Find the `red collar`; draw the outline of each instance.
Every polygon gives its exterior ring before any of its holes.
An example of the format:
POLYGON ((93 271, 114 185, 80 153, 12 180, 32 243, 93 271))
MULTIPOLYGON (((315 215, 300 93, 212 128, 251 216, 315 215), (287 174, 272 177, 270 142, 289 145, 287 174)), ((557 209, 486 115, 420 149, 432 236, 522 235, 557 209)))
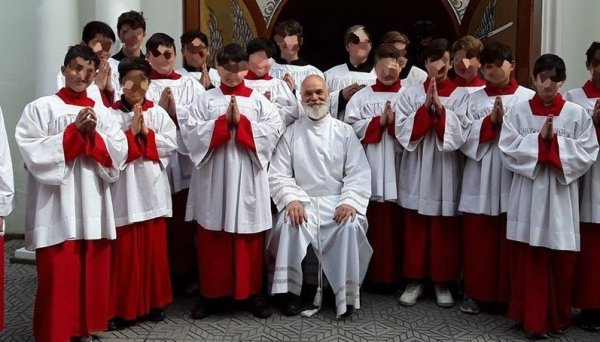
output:
POLYGON ((489 83, 487 83, 484 89, 487 95, 491 97, 491 96, 510 95, 515 93, 519 86, 519 85, 515 79, 511 78, 507 86, 506 86, 502 88, 498 88, 489 83))
POLYGON ((93 107, 95 104, 95 102, 87 96, 86 89, 82 92, 78 93, 67 87, 64 87, 58 91, 56 95, 67 104, 88 107, 93 107))
POLYGON ((371 86, 374 93, 375 92, 397 92, 401 89, 401 84, 399 79, 390 85, 386 85, 382 83, 379 79, 376 79, 376 83, 375 84, 371 86))
MULTIPOLYGON (((112 106, 113 109, 120 110, 126 113, 131 112, 132 110, 120 100, 115 102, 112 106)), ((146 111, 151 108, 154 107, 154 103, 150 100, 144 99, 144 100, 142 104, 142 111, 146 111)))
POLYGON ((582 87, 582 89, 585 94, 588 98, 600 98, 600 88, 596 87, 596 85, 590 80, 588 80, 582 87))
POLYGON ((270 76, 267 72, 265 75, 261 76, 256 75, 253 71, 249 70, 248 71, 248 72, 245 78, 245 79, 250 80, 261 80, 261 79, 266 80, 270 80, 274 77, 270 76))
POLYGON ((456 76, 453 80, 454 83, 459 87, 478 87, 486 85, 486 83, 484 79, 482 79, 478 74, 477 76, 473 78, 470 82, 468 82, 463 78, 459 76, 456 76))
MULTIPOLYGON (((438 96, 445 97, 449 97, 452 93, 457 87, 457 85, 449 79, 447 77, 445 80, 440 83, 436 83, 437 87, 438 96)), ((426 93, 427 93, 431 80, 429 77, 424 83, 424 88, 426 93)))
POLYGON ((529 100, 530 108, 533 114, 539 116, 546 116, 551 114, 555 116, 559 116, 560 112, 561 112, 563 107, 566 102, 562 97, 560 93, 557 93, 555 97, 552 100, 551 104, 547 107, 544 103, 537 93, 536 93, 533 98, 529 100))
POLYGON ((151 71, 151 80, 163 79, 167 79, 176 80, 181 78, 183 76, 182 75, 174 71, 166 75, 161 74, 156 71, 153 68, 151 71))
POLYGON ((244 82, 243 81, 235 87, 231 87, 227 86, 223 83, 221 83, 219 87, 224 95, 233 95, 246 97, 250 97, 251 93, 252 93, 252 89, 245 86, 244 82))

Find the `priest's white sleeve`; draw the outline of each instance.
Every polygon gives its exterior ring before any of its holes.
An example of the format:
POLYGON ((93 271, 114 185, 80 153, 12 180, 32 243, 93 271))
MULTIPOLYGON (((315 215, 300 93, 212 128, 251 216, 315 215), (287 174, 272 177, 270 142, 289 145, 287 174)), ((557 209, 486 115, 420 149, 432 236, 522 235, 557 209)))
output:
POLYGON ((346 204, 351 206, 357 210, 361 214, 365 215, 371 194, 371 169, 361 144, 356 136, 353 132, 347 135, 345 146, 344 176, 340 199, 336 207, 342 204, 346 204))
MULTIPOLYGON (((14 192, 13 170, 9 146, 1 108, 0 109, 0 217, 4 217, 10 214, 13 208, 14 192)), ((3 227, 0 227, 1 232, 3 227)))
POLYGON ((514 125, 518 120, 518 113, 512 108, 503 118, 503 124, 498 145, 502 153, 502 159, 505 167, 515 173, 534 180, 541 167, 538 163, 539 151, 539 131, 528 132, 524 135, 519 134, 518 128, 514 125))
POLYGON ((595 127, 591 118, 583 108, 580 108, 582 121, 578 127, 575 137, 570 137, 558 135, 559 155, 563 172, 559 173, 558 180, 560 183, 565 185, 569 184, 585 174, 596 160, 598 152, 598 143, 595 130, 595 127))

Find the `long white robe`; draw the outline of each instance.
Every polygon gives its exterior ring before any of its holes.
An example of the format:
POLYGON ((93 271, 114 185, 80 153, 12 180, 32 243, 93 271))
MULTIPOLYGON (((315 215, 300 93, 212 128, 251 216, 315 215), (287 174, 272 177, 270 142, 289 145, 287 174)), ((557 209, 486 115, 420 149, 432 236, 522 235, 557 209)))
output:
POLYGON ((73 160, 66 162, 63 146, 63 137, 66 126, 74 122, 78 112, 84 107, 66 104, 56 94, 37 99, 26 106, 16 127, 15 138, 27 169, 27 191, 25 235, 26 248, 32 250, 61 243, 66 240, 116 239, 116 235, 113 210, 109 183, 117 180, 127 155, 127 144, 125 136, 116 120, 111 119, 111 113, 100 103, 96 102, 94 108, 98 121, 96 131, 103 140, 112 160, 112 167, 108 168, 89 157, 79 156, 73 160))
POLYGON ((298 101, 288 86, 283 80, 277 78, 273 78, 268 80, 264 79, 253 80, 247 79, 244 80, 246 86, 261 94, 265 94, 267 91, 271 93, 270 101, 278 108, 282 123, 283 131, 289 125, 299 118, 299 106, 298 101))
MULTIPOLYGON (((471 94, 468 102, 466 115, 472 124, 466 143, 461 147, 461 151, 467 156, 463 172, 462 187, 460 196, 459 211, 469 213, 495 216, 506 212, 510 188, 512 181, 512 173, 504 167, 498 145, 498 139, 481 143, 480 139, 483 120, 490 115, 494 106, 496 96, 489 96, 484 88, 471 94)), ((535 92, 520 85, 513 94, 500 95, 506 114, 515 104, 531 99, 535 92)))
MULTIPOLYGON (((9 215, 13 209, 14 197, 14 190, 13 171, 10 151, 2 111, 0 107, 0 217, 5 217, 9 215)), ((0 225, 0 236, 4 235, 4 225, 0 225)))
POLYGON ((583 108, 570 102, 566 102, 559 115, 554 116, 553 125, 558 138, 559 155, 563 171, 558 170, 552 165, 538 163, 539 147, 539 133, 547 116, 533 114, 529 102, 521 102, 513 107, 504 117, 499 143, 504 165, 514 173, 508 201, 507 222, 507 238, 534 246, 560 250, 580 251, 579 226, 579 188, 577 180, 587 171, 596 159, 598 151, 598 145, 592 120, 583 108))
MULTIPOLYGON (((190 77, 199 82, 199 84, 202 76, 202 72, 198 71, 188 71, 184 68, 180 68, 176 70, 176 72, 184 76, 190 77)), ((209 72, 209 77, 213 86, 218 88, 221 82, 220 77, 216 69, 210 67, 209 72)))
MULTIPOLYGON (((401 159, 402 148, 397 139, 389 134, 387 127, 383 132, 381 141, 378 143, 363 144, 364 150, 371 169, 371 189, 372 191, 371 200, 380 202, 397 200, 397 179, 398 175, 397 168, 401 159)), ((352 125, 359 140, 363 141, 369 126, 375 117, 378 121, 385 108, 386 101, 392 102, 405 88, 400 88, 399 92, 382 92, 376 91, 370 86, 359 90, 350 100, 346 108, 345 122, 352 125)))
MULTIPOLYGON (((159 217, 172 217, 172 205, 170 193, 170 186, 166 170, 171 154, 177 149, 176 136, 176 126, 165 110, 156 104, 143 113, 144 121, 149 129, 154 131, 156 147, 160 162, 146 159, 142 157, 125 164, 117 181, 111 184, 111 190, 116 226, 122 226, 159 217)), ((119 123, 122 130, 127 131, 130 127, 133 120, 133 112, 124 112, 119 109, 111 109, 115 121, 119 123)))
POLYGON ((269 180, 272 197, 280 213, 275 226, 268 234, 267 248, 272 258, 274 272, 271 290, 272 294, 291 292, 299 295, 303 277, 301 264, 307 252, 308 245, 312 245, 336 297, 336 311, 338 316, 344 313, 348 304, 360 309, 360 285, 365 276, 372 251, 366 236, 368 226, 365 215, 370 196, 370 169, 365 155, 352 127, 329 116, 316 122, 304 116, 290 125, 278 143, 269 171, 269 180), (300 226, 292 226, 286 218, 284 209, 292 201, 299 201, 304 205, 308 215, 308 222, 300 226), (358 211, 354 221, 348 220, 344 226, 339 226, 333 219, 335 209, 342 204, 350 205, 358 211))
POLYGON ((225 144, 214 149, 209 149, 217 118, 225 114, 230 103, 231 96, 223 94, 221 88, 214 88, 201 95, 198 99, 188 117, 178 117, 182 136, 194 165, 186 212, 186 221, 194 220, 205 229, 233 233, 256 233, 272 228, 267 171, 267 167, 278 139, 281 134, 281 121, 277 108, 262 95, 253 90, 249 97, 235 96, 240 111, 251 123, 251 129, 256 151, 252 151, 236 141, 237 128, 230 128, 231 137, 225 144))
MULTIPOLYGON (((181 78, 175 80, 169 79, 157 79, 151 80, 149 88, 145 96, 158 105, 162 93, 168 86, 171 90, 176 104, 177 117, 186 117, 197 100, 200 95, 205 92, 204 87, 192 78, 183 75, 181 78)), ((192 171, 194 167, 189 156, 189 151, 186 150, 179 131, 177 131, 177 153, 171 154, 170 160, 167 166, 167 171, 172 193, 176 193, 189 187, 192 171)))
MULTIPOLYGON (((580 179, 580 222, 595 223, 600 223, 600 160, 596 160, 588 172, 585 173, 580 179)), ((587 111, 590 116, 593 114, 594 105, 600 97, 588 97, 582 88, 576 88, 565 93, 565 99, 581 106, 587 111)))
POLYGON ((398 187, 398 203, 405 208, 418 211, 419 214, 431 216, 457 216, 464 157, 458 150, 466 141, 470 126, 469 122, 464 112, 468 98, 468 93, 463 89, 457 88, 448 96, 440 96, 440 100, 445 109, 446 116, 445 127, 445 133, 442 141, 438 138, 435 131, 431 130, 424 136, 414 141, 410 140, 413 130, 415 116, 418 109, 425 103, 426 93, 423 85, 417 85, 408 88, 402 92, 394 106, 394 110, 396 114, 396 137, 404 149, 400 163, 398 187))

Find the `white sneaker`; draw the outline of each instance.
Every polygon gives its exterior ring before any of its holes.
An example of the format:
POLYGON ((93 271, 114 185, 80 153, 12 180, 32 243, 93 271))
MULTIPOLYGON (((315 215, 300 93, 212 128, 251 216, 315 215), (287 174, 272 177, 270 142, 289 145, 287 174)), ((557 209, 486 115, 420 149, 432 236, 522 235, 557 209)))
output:
POLYGON ((419 283, 415 282, 410 282, 407 286, 403 293, 399 299, 399 303, 404 306, 412 306, 416 304, 418 298, 423 295, 423 285, 419 283))
POLYGON ((434 287, 435 287, 435 291, 437 303, 437 305, 441 307, 448 308, 452 307, 454 305, 454 301, 450 290, 447 285, 440 283, 436 283, 434 287))

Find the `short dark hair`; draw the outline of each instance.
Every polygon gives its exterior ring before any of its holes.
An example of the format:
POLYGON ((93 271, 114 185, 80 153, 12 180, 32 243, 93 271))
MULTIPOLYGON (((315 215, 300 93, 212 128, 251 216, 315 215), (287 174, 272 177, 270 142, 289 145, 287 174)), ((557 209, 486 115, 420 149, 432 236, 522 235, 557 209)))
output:
POLYGON ((194 39, 199 38, 201 41, 203 43, 208 47, 209 44, 207 35, 202 32, 198 30, 190 30, 183 33, 180 38, 180 42, 183 50, 185 44, 191 43, 194 39))
POLYGON ((392 44, 383 44, 379 46, 376 48, 374 55, 375 62, 376 62, 381 59, 386 58, 391 58, 396 59, 402 56, 401 52, 392 44))
POLYGON ((539 57, 535 62, 532 75, 535 79, 539 73, 546 71, 556 71, 556 76, 551 77, 551 80, 555 82, 560 82, 566 80, 566 67, 563 59, 557 55, 551 54, 544 54, 539 57))
POLYGON ((146 53, 156 50, 160 45, 162 45, 168 48, 173 48, 176 54, 175 44, 174 39, 168 35, 164 33, 154 33, 146 42, 145 47, 146 45, 146 53))
POLYGON ((410 41, 408 37, 404 34, 397 31, 390 31, 386 33, 381 37, 381 44, 389 44, 402 43, 406 45, 410 45, 410 41))
POLYGON ((586 65, 589 65, 596 54, 599 49, 600 51, 600 42, 595 41, 595 42, 592 43, 586 52, 586 65))
POLYGON ((89 46, 85 45, 77 44, 79 45, 70 46, 64 58, 63 66, 64 64, 65 68, 73 60, 80 57, 86 61, 92 62, 97 70, 98 66, 99 68, 100 62, 99 58, 89 46))
POLYGON ((299 39, 303 37, 303 29, 299 22, 293 19, 289 19, 278 23, 275 28, 275 34, 281 37, 297 35, 299 39))
POLYGON ((87 44, 98 34, 102 35, 110 39, 111 39, 114 43, 116 39, 115 34, 111 27, 105 23, 100 21, 91 21, 86 24, 83 28, 82 35, 82 41, 87 44))
POLYGON ((238 63, 244 61, 248 61, 248 56, 243 48, 239 45, 235 43, 231 43, 226 45, 218 50, 216 54, 216 60, 219 65, 224 65, 230 62, 238 63))
POLYGON ((450 53, 450 45, 448 40, 443 38, 433 39, 425 48, 424 51, 424 57, 433 61, 438 60, 442 58, 445 52, 450 53))
POLYGON ((488 41, 481 52, 480 57, 480 61, 481 65, 492 64, 498 61, 503 61, 505 60, 511 63, 514 61, 511 48, 509 46, 498 41, 488 41))
POLYGON ((246 50, 247 55, 249 56, 254 53, 264 51, 267 57, 270 58, 275 54, 275 49, 271 41, 265 39, 259 38, 254 38, 247 43, 246 50))
POLYGON ((119 78, 119 82, 121 82, 128 72, 134 70, 138 70, 143 71, 146 77, 150 80, 151 70, 151 66, 145 58, 141 57, 137 57, 131 56, 133 57, 127 57, 120 61, 118 68, 119 78))
POLYGON ((126 12, 122 13, 118 18, 117 25, 117 32, 120 32, 121 28, 125 25, 129 25, 133 29, 142 28, 145 33, 146 29, 146 22, 142 12, 138 12, 133 10, 126 12))

